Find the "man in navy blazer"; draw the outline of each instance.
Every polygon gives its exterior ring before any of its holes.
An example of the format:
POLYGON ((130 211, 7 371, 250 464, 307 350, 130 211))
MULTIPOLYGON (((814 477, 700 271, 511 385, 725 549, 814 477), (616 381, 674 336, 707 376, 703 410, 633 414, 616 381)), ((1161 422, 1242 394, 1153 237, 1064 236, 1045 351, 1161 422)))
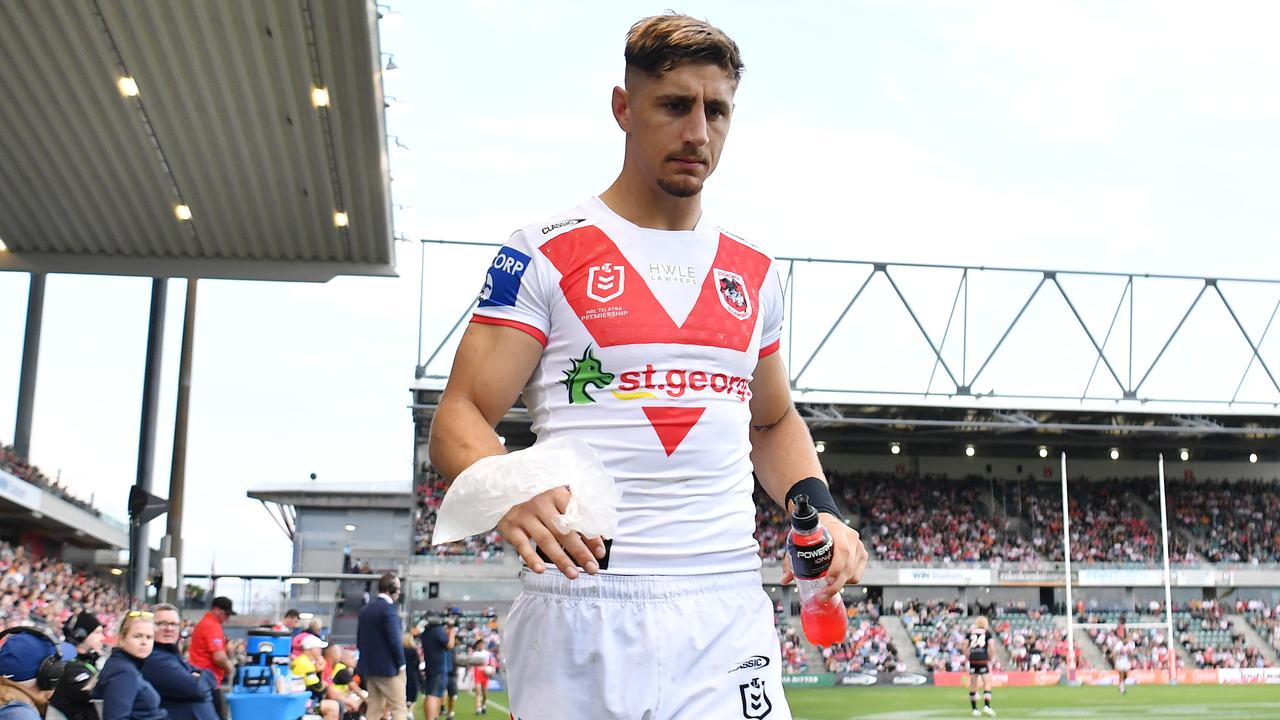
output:
POLYGON ((365 606, 359 614, 357 633, 357 645, 359 653, 358 670, 368 694, 366 718, 384 718, 386 708, 390 708, 393 720, 407 720, 406 685, 406 663, 402 639, 402 626, 396 603, 400 593, 400 582, 394 573, 386 573, 380 577, 378 584, 379 595, 365 606))
POLYGON ((154 650, 142 666, 142 675, 159 693, 161 707, 165 709, 172 720, 220 720, 212 700, 212 692, 217 683, 211 671, 193 667, 182 657, 177 646, 180 636, 180 618, 176 606, 161 603, 154 608, 156 632, 154 650))

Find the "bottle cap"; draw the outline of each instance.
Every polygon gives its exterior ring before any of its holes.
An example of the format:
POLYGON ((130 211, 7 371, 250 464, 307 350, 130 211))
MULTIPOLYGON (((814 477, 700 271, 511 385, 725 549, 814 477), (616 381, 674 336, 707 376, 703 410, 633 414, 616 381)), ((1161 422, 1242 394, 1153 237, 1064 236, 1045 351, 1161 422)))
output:
POLYGON ((792 515, 792 526, 794 530, 803 533, 813 532, 818 526, 818 513, 809 502, 808 495, 799 493, 795 498, 795 509, 792 515))

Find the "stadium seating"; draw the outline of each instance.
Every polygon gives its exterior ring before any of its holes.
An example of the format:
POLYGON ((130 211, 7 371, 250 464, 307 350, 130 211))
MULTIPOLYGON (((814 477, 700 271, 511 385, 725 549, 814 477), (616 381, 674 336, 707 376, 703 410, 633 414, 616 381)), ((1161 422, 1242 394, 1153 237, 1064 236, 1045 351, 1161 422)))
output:
POLYGON ((73 495, 57 480, 51 480, 36 467, 28 464, 17 455, 11 446, 0 444, 0 469, 5 471, 14 476, 54 494, 79 508, 100 517, 101 513, 88 502, 73 495))
POLYGON ((936 600, 925 602, 913 600, 902 604, 901 619, 912 639, 918 658, 926 670, 965 670, 966 659, 961 652, 965 638, 965 609, 955 601, 936 600))
POLYGON ((69 616, 83 607, 95 613, 107 628, 114 628, 116 619, 129 609, 128 599, 108 584, 78 571, 68 564, 51 559, 32 559, 23 549, 0 541, 0 629, 22 624, 60 628, 69 616))
POLYGON ((1174 611, 1174 626, 1179 640, 1198 668, 1226 668, 1261 667, 1265 664, 1263 656, 1254 647, 1246 647, 1243 634, 1234 628, 1222 609, 1214 600, 1191 602, 1186 610, 1174 611))
POLYGON ((1276 651, 1280 653, 1280 603, 1270 605, 1260 600, 1255 599, 1248 601, 1240 601, 1237 611, 1243 615, 1264 641, 1270 644, 1276 651))
POLYGON ((1194 483, 1176 482, 1169 489, 1171 512, 1176 521, 1196 537, 1199 549, 1208 560, 1214 563, 1280 563, 1280 498, 1274 493, 1275 483, 1247 482, 1198 481, 1194 483))
POLYGON ((845 642, 822 650, 827 672, 858 672, 869 673, 892 672, 898 670, 898 656, 896 647, 890 642, 887 631, 879 622, 880 611, 875 603, 866 601, 848 603, 849 629, 845 642))
MULTIPOLYGON (((1005 669, 1027 671, 1056 670, 1065 667, 1068 655, 1068 645, 1065 631, 1057 627, 1053 616, 1037 609, 1023 610, 1019 608, 1001 608, 993 622, 998 636, 1010 655, 1011 666, 1005 669)), ((1085 667, 1081 650, 1076 648, 1076 668, 1085 667)))
POLYGON ((480 562, 501 559, 505 552, 506 547, 500 534, 496 531, 435 547, 431 546, 431 537, 435 529, 436 515, 448 485, 442 476, 429 466, 416 483, 415 492, 416 496, 414 542, 415 554, 454 558, 463 558, 480 562))
MULTIPOLYGON (((1134 651, 1131 657, 1132 669, 1150 669, 1167 667, 1168 649, 1165 631, 1159 628, 1125 628, 1125 638, 1134 642, 1134 651)), ((1094 610, 1085 615, 1077 615, 1076 620, 1080 622, 1095 623, 1115 623, 1136 622, 1139 618, 1137 614, 1130 612, 1099 610, 1094 610)), ((1110 661, 1110 650, 1119 639, 1118 630, 1110 629, 1089 628, 1087 634, 1110 661)))

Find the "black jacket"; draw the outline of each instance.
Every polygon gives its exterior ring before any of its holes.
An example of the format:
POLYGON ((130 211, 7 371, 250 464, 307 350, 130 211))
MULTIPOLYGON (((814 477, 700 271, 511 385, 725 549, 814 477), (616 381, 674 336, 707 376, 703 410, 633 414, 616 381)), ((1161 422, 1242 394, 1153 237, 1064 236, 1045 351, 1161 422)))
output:
POLYGON ((98 681, 93 691, 93 696, 104 701, 102 720, 167 720, 168 714, 160 705, 160 695, 142 675, 141 667, 144 662, 117 648, 109 656, 99 675, 98 681))
POLYGON ((196 668, 182 658, 176 645, 156 643, 152 653, 143 664, 142 675, 160 695, 160 703, 172 720, 220 720, 212 701, 212 691, 216 684, 216 680, 210 671, 196 668))
POLYGON ((74 660, 68 662, 50 700, 50 705, 58 710, 70 720, 98 720, 98 715, 91 702, 93 689, 96 683, 99 670, 97 666, 98 654, 93 652, 78 654, 74 660))

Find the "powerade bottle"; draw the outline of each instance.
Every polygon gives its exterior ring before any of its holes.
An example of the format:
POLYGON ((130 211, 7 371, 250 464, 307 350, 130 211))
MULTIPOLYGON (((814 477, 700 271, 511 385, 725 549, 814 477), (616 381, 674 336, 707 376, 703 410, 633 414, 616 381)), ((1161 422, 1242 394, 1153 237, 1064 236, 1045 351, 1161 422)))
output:
POLYGON ((822 601, 816 596, 821 589, 827 587, 826 578, 833 556, 833 541, 831 535, 818 521, 818 513, 809 503, 807 495, 795 496, 795 507, 787 540, 787 551, 800 596, 802 630, 808 641, 817 646, 830 646, 842 642, 846 636, 848 620, 842 595, 838 593, 828 600, 822 601))

